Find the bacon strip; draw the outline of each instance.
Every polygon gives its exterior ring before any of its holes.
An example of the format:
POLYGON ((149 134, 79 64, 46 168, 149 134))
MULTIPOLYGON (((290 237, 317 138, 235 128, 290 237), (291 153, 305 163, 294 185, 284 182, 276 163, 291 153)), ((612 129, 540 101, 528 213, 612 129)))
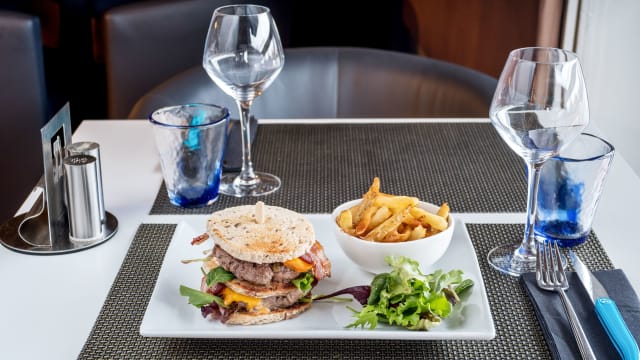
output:
POLYGON ((209 237, 208 233, 204 233, 193 238, 191 242, 191 245, 198 245, 206 241, 209 237))
POLYGON ((300 258, 306 262, 313 264, 313 268, 312 271, 314 276, 318 281, 326 277, 331 277, 331 264, 329 260, 326 256, 320 243, 316 241, 309 251, 300 257, 300 258))

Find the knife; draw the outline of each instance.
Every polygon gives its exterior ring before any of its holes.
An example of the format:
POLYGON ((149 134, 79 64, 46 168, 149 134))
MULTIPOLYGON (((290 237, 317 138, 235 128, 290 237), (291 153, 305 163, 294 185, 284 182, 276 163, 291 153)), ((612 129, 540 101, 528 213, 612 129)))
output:
POLYGON ((609 297, 607 292, 597 278, 593 275, 572 250, 568 251, 574 268, 578 276, 593 302, 597 316, 622 359, 636 360, 640 359, 640 353, 638 345, 623 319, 614 301, 609 297))

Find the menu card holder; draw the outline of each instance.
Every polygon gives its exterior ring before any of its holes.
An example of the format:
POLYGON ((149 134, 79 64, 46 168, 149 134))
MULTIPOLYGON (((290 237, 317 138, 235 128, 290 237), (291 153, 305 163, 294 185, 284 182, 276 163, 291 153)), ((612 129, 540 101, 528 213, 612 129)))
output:
POLYGON ((31 254, 60 254, 78 251, 98 245, 111 238, 117 230, 118 221, 113 214, 106 212, 102 222, 104 237, 90 241, 73 241, 69 235, 69 221, 67 207, 65 199, 65 173, 63 165, 65 154, 65 147, 71 144, 70 106, 66 104, 41 130, 43 154, 44 174, 23 205, 29 208, 25 211, 21 212, 4 224, 0 225, 0 242, 5 246, 16 251, 31 254))

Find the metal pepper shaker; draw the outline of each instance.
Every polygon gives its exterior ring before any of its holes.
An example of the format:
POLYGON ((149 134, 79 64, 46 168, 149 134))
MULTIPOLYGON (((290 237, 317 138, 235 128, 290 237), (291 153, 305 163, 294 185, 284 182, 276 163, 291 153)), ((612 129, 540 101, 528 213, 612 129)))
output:
POLYGON ((69 238, 73 241, 82 241, 82 242, 99 240, 104 238, 104 222, 105 216, 104 209, 100 207, 101 190, 99 187, 98 165, 95 157, 88 155, 72 155, 66 157, 63 162, 66 178, 66 191, 69 220, 69 238))
POLYGON ((100 147, 98 143, 94 142, 84 141, 86 142, 77 142, 70 144, 65 147, 66 156, 79 155, 87 155, 92 156, 96 158, 97 177, 98 185, 98 196, 101 218, 103 225, 106 221, 105 214, 106 211, 104 203, 103 187, 102 180, 101 168, 100 147))

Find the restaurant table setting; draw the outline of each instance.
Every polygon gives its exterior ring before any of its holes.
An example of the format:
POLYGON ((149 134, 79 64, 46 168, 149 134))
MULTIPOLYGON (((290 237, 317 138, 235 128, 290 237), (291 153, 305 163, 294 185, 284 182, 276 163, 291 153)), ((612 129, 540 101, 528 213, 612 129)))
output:
MULTIPOLYGON (((279 358, 315 350, 317 357, 339 356, 350 358, 386 356, 392 358, 427 353, 434 358, 554 358, 553 342, 545 339, 545 325, 537 321, 535 301, 553 301, 560 310, 558 295, 546 292, 531 298, 518 279, 500 274, 487 264, 486 255, 493 246, 518 238, 524 227, 512 215, 524 210, 525 173, 520 160, 502 143, 488 121, 462 120, 439 121, 395 121, 360 123, 353 121, 302 124, 291 121, 261 124, 254 143, 255 159, 260 167, 279 175, 282 180, 282 189, 261 199, 269 204, 283 206, 305 214, 327 214, 336 206, 346 200, 360 197, 374 176, 380 175, 386 192, 408 194, 430 201, 448 201, 457 218, 463 220, 457 229, 466 229, 486 290, 495 336, 492 340, 416 340, 310 339, 216 339, 157 337, 140 336, 140 327, 165 255, 171 241, 189 243, 190 239, 173 239, 176 223, 196 216, 195 222, 203 227, 206 216, 217 209, 252 203, 256 200, 222 196, 211 206, 196 208, 183 208, 172 205, 163 186, 155 190, 155 201, 149 202, 149 217, 142 220, 81 353, 80 358, 130 357, 141 358, 161 358, 216 357, 218 353, 231 357, 279 358), (482 218, 466 222, 478 213, 496 213, 492 218, 504 217, 508 223, 493 223, 482 218), (415 151, 405 145, 409 143, 421 144, 420 161, 403 161, 416 156, 415 151), (270 151, 276 143, 280 146, 277 151, 270 151), (326 150, 334 147, 336 155, 326 150)), ((592 271, 610 270, 614 267, 593 231, 586 242, 575 249, 592 271)), ((140 127, 138 121, 117 123, 86 122, 81 130, 82 139, 86 140, 104 126, 115 126, 132 135, 132 151, 144 133, 152 134, 150 126, 140 127)), ((632 288, 621 285, 625 292, 611 291, 626 318, 629 309, 637 312, 637 304, 628 306, 622 295, 637 299, 632 288)), ((577 299, 571 293, 580 290, 579 284, 572 283, 569 295, 577 307, 589 298, 577 299)), ((110 152, 108 135, 98 136, 110 152)), ((570 332, 561 330, 566 342, 573 340, 570 332)), ((555 317, 567 329, 566 317, 555 317)), ((107 189, 117 176, 106 179, 107 189)), ((376 331, 348 330, 368 334, 376 331)), ((630 328, 637 340, 637 329, 630 328)), ((191 307, 184 298, 183 307, 191 307)), ((341 303, 331 307, 345 307, 341 303)), ((93 251, 103 251, 100 246, 93 251)))
MULTIPOLYGON (((551 262, 569 282, 563 289, 575 312, 596 359, 637 358, 640 335, 640 302, 626 273, 613 265, 592 223, 613 153, 612 145, 605 165, 581 179, 601 176, 576 201, 590 202, 587 216, 577 219, 556 218, 567 205, 549 205, 550 196, 558 200, 548 178, 568 183, 563 175, 544 176, 543 168, 567 159, 559 152, 582 133, 589 120, 585 89, 577 57, 572 52, 550 48, 515 49, 509 56, 489 113, 490 119, 410 119, 282 121, 256 120, 249 112, 253 99, 265 91, 284 65, 284 57, 275 24, 266 7, 234 4, 215 9, 206 42, 203 66, 214 82, 237 101, 240 121, 231 121, 228 109, 212 104, 179 104, 154 111, 145 122, 115 122, 109 135, 99 132, 105 126, 86 121, 79 130, 81 136, 107 139, 127 150, 107 159, 105 180, 101 174, 89 185, 115 189, 113 181, 124 187, 160 185, 143 205, 133 204, 133 191, 122 189, 128 195, 111 195, 130 239, 114 236, 115 242, 90 248, 96 253, 126 241, 126 253, 77 358, 84 359, 121 358, 146 359, 169 358, 288 358, 571 359, 583 359, 558 292, 541 289, 541 259, 548 254, 537 249, 540 244, 564 245, 551 262), (182 294, 182 284, 200 288, 201 269, 184 260, 203 256, 193 245, 201 241, 211 215, 236 206, 255 205, 255 223, 263 223, 263 206, 285 208, 300 214, 313 227, 315 239, 331 261, 331 276, 314 286, 313 295, 325 295, 346 287, 369 284, 377 271, 366 271, 342 249, 336 236, 338 206, 363 197, 372 179, 384 196, 403 195, 439 211, 446 207, 443 231, 449 226, 445 253, 420 270, 426 272, 459 270, 474 284, 452 304, 451 316, 429 330, 413 330, 382 323, 375 329, 351 326, 358 303, 313 300, 313 307, 296 317, 267 325, 227 325, 203 317, 182 294), (572 242, 553 237, 541 224, 573 221, 582 227, 572 242), (600 288, 582 285, 588 271, 593 272, 610 298, 593 301, 588 291, 600 288), (148 205, 148 212, 132 220, 125 215, 130 209, 148 205), (130 183, 112 170, 128 167, 135 173, 130 183), (244 31, 245 26, 262 36, 226 36, 244 31), (611 321, 612 301, 616 303, 620 316, 611 321), (544 217, 536 218, 538 202, 543 201, 544 217), (155 143, 155 159, 144 147, 155 143)), ((108 194, 95 204, 102 231, 106 227, 105 207, 111 206, 108 194)), ((91 213, 69 213, 71 223, 91 213)), ((102 235, 88 240, 101 244, 107 239, 102 235)), ((82 165, 94 164, 96 158, 87 156, 82 165)), ((68 236, 81 231, 69 227, 68 236)), ((76 170, 66 169, 69 180, 76 170)), ((412 241, 429 241, 426 236, 412 241)))
MULTIPOLYGON (((358 198, 374 176, 381 172, 385 192, 411 194, 423 199, 447 200, 455 212, 518 212, 524 209, 524 168, 487 122, 454 122, 443 123, 315 124, 291 124, 285 123, 261 125, 254 143, 255 158, 260 167, 277 174, 282 180, 281 190, 263 198, 268 204, 286 207, 306 214, 326 214, 346 199, 358 198), (419 161, 402 161, 416 153, 402 145, 409 141, 424 144, 419 161), (269 151, 275 142, 279 144, 278 152, 269 151), (486 168, 499 169, 487 176, 486 168), (388 139, 382 144, 378 140, 386 134, 388 139), (353 166, 359 162, 376 166, 353 166), (505 191, 494 191, 499 183, 505 191), (287 154, 286 166, 282 160, 282 154, 287 154)), ((312 348, 318 357, 337 356, 356 358, 371 356, 387 356, 393 358, 419 353, 442 359, 477 358, 567 358, 557 344, 571 344, 572 336, 568 331, 550 331, 556 336, 555 341, 545 337, 547 322, 537 322, 540 314, 555 314, 546 310, 539 313, 540 303, 554 303, 554 309, 560 309, 558 295, 523 286, 521 280, 500 274, 489 266, 486 260, 487 253, 495 245, 515 239, 523 229, 521 224, 462 224, 470 239, 486 290, 496 336, 490 340, 461 339, 424 341, 416 340, 378 340, 371 342, 360 339, 237 339, 213 339, 161 337, 142 337, 140 327, 168 246, 171 241, 182 241, 187 245, 190 239, 174 239, 175 224, 141 224, 80 357, 89 358, 129 355, 138 358, 211 356, 211 348, 230 357, 282 358, 312 348)), ((213 205, 197 208, 176 207, 169 202, 165 188, 161 187, 150 210, 151 215, 204 215, 231 206, 254 203, 255 199, 221 196, 213 205)), ((594 232, 576 251, 592 270, 610 270, 614 268, 594 232)), ((620 286, 626 291, 615 293, 625 315, 638 306, 625 298, 637 299, 631 287, 620 286)), ((344 337, 343 331, 364 332, 368 330, 336 330, 337 337, 344 337)), ((554 318, 567 329, 566 316, 554 318)), ((619 279, 622 271, 603 272, 619 279)), ((572 282, 572 292, 579 292, 580 287, 572 282)), ((570 294, 572 301, 588 301, 587 297, 581 300, 570 294)), ((567 346, 574 357, 577 353, 575 347, 567 346)), ((638 328, 631 331, 638 337, 638 328)))

